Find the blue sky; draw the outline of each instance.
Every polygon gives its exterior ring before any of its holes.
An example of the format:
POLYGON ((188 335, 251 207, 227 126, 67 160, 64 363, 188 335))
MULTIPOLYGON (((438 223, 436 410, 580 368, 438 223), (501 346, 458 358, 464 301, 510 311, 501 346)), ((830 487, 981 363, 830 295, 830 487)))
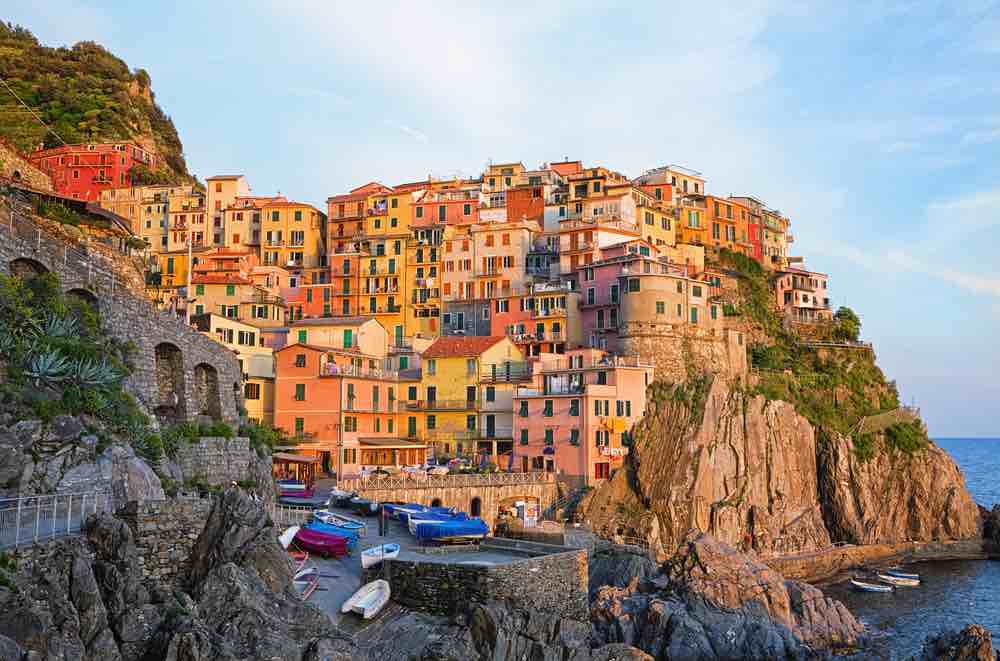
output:
POLYGON ((6 3, 6 19, 23 24, 50 46, 92 38, 151 75, 158 101, 178 126, 191 171, 201 176, 242 171, 259 194, 281 193, 322 206, 326 197, 373 179, 390 184, 436 176, 477 174, 488 161, 521 160, 530 166, 568 156, 635 175, 660 164, 680 163, 705 172, 710 193, 754 193, 793 218, 794 249, 813 268, 831 274, 833 301, 857 309, 886 373, 897 380, 904 399, 921 407, 933 435, 1000 435, 1000 239, 1000 4, 995 0, 945 2, 649 3, 493 3, 489 7, 410 2, 396 4, 312 1, 160 3, 17 1, 6 3))

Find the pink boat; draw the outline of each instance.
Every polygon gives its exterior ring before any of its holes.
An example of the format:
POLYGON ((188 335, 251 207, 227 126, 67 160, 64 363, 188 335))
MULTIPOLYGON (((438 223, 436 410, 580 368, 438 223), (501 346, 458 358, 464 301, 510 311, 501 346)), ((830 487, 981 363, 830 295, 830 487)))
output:
POLYGON ((347 539, 336 535, 320 533, 302 527, 296 534, 294 540, 297 546, 307 551, 327 557, 333 556, 342 557, 348 555, 347 539))

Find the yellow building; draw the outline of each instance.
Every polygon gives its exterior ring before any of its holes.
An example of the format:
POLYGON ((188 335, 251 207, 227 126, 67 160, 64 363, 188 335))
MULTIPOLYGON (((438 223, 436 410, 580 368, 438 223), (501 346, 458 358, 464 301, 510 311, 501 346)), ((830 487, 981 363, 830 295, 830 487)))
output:
POLYGON ((706 245, 708 234, 707 204, 703 195, 684 195, 678 203, 679 217, 676 222, 676 243, 685 243, 695 245, 706 245))
POLYGON ((280 266, 289 271, 291 281, 288 286, 294 287, 300 284, 319 284, 328 272, 326 246, 326 215, 310 205, 294 201, 280 200, 262 204, 261 237, 262 264, 280 266))
POLYGON ((408 387, 406 407, 406 428, 434 448, 437 455, 465 455, 477 453, 480 441, 492 447, 496 441, 511 441, 512 421, 504 416, 496 401, 487 403, 486 417, 479 418, 485 404, 481 400, 489 386, 494 389, 492 396, 496 399, 496 387, 512 389, 510 384, 482 383, 481 374, 493 373, 492 366, 522 365, 524 358, 520 350, 508 337, 440 337, 421 354, 422 375, 420 384, 408 387))
POLYGON ((196 329, 230 349, 237 354, 244 380, 243 385, 246 410, 249 419, 266 424, 274 424, 275 388, 275 362, 272 348, 264 346, 264 340, 258 328, 252 325, 212 313, 192 315, 191 323, 196 329))
POLYGON ((444 224, 434 224, 411 229, 412 238, 406 242, 406 271, 403 303, 405 336, 440 334, 442 299, 441 277, 444 224))
POLYGON ((205 241, 217 246, 225 245, 226 234, 224 212, 239 197, 250 195, 251 189, 244 175, 217 175, 206 179, 206 201, 208 214, 205 241))

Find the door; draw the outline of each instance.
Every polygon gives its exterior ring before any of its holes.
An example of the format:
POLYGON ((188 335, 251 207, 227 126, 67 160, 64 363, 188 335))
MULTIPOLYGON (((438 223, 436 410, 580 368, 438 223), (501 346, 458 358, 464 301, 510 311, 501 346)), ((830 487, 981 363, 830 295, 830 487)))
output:
POLYGON ((415 437, 417 433, 417 422, 416 417, 410 416, 408 419, 408 426, 407 433, 408 437, 415 437))
POLYGON ((395 346, 402 346, 403 332, 403 325, 395 325, 395 346))
POLYGON ((427 398, 428 404, 432 404, 432 403, 436 402, 436 386, 427 386, 427 398))
POLYGON ((466 396, 467 402, 474 402, 476 399, 476 390, 475 386, 467 386, 466 391, 466 396))
POLYGON ((486 416, 486 434, 487 438, 495 438, 496 432, 495 420, 495 416, 491 414, 486 416))

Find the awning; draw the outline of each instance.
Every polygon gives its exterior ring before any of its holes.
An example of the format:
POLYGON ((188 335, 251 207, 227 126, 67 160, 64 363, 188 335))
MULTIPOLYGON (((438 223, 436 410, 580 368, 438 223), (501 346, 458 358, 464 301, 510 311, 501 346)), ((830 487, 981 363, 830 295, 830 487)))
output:
POLYGON ((272 454, 272 461, 291 463, 309 464, 314 463, 319 463, 322 461, 319 457, 277 452, 272 454))
POLYGON ((384 449, 424 449, 427 447, 425 444, 408 440, 403 438, 358 438, 361 449, 366 449, 377 448, 384 449))

